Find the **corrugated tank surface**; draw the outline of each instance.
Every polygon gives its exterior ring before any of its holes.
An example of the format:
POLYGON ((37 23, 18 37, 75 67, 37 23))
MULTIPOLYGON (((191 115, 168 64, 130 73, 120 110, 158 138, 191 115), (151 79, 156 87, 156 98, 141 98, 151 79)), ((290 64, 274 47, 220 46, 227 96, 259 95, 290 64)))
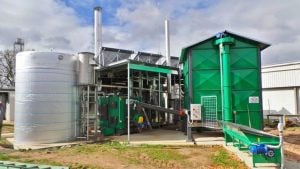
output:
POLYGON ((18 53, 16 57, 16 88, 15 133, 14 145, 18 145, 31 144, 50 143, 72 140, 75 136, 74 126, 75 122, 75 70, 76 57, 72 55, 52 52, 26 52, 18 53))

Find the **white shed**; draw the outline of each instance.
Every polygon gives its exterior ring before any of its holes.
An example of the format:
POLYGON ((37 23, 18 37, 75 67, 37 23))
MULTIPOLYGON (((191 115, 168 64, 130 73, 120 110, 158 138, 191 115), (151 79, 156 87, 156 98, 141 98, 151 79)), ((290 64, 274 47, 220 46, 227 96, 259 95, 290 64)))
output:
POLYGON ((263 99, 263 106, 264 114, 276 113, 285 114, 299 114, 299 106, 300 74, 300 62, 294 62, 296 63, 291 63, 272 65, 262 67, 262 85, 263 93, 262 91, 263 99))
POLYGON ((14 122, 15 106, 15 90, 12 88, 0 88, 0 99, 5 106, 6 116, 5 114, 6 120, 6 121, 10 123, 14 122))

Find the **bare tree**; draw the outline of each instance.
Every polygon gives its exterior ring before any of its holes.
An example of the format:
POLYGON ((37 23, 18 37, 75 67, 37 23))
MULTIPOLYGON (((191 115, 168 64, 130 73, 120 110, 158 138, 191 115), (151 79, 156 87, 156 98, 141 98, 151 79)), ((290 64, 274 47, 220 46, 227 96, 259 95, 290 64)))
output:
POLYGON ((15 56, 15 52, 11 50, 3 50, 5 51, 0 51, 0 88, 7 87, 14 87, 15 85, 15 65, 16 61, 15 56))

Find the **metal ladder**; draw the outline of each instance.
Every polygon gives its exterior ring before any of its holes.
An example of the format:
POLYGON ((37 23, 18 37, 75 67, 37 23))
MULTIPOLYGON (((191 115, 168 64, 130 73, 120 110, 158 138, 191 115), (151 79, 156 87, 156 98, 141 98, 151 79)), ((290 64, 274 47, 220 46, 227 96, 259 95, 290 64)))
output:
POLYGON ((97 86, 95 85, 81 85, 79 86, 80 98, 80 104, 79 121, 80 137, 85 137, 87 141, 88 139, 89 141, 92 137, 96 139, 98 132, 98 116, 97 91, 97 86))

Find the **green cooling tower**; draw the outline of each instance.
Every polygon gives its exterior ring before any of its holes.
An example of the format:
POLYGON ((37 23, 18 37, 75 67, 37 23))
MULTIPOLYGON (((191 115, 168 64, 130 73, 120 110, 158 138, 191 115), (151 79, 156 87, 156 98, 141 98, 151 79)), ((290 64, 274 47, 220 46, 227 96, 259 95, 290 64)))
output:
POLYGON ((233 122, 251 127, 257 129, 262 129, 263 125, 262 103, 261 86, 261 51, 270 45, 251 39, 226 31, 224 31, 212 37, 182 49, 180 61, 183 65, 184 91, 184 107, 190 110, 190 104, 201 104, 201 122, 204 127, 215 127, 210 125, 214 121, 221 120, 233 122))

